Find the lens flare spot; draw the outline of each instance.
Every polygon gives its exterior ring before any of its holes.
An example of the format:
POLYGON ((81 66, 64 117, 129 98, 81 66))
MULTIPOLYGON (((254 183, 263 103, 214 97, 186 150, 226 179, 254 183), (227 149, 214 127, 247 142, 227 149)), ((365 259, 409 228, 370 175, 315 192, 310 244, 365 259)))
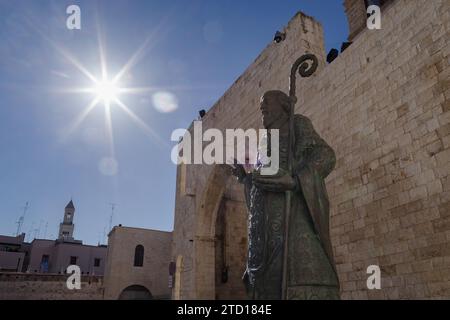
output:
POLYGON ((153 104, 156 110, 162 113, 169 113, 175 111, 178 107, 178 101, 176 97, 176 96, 169 92, 158 92, 153 95, 152 100, 153 100, 153 104))

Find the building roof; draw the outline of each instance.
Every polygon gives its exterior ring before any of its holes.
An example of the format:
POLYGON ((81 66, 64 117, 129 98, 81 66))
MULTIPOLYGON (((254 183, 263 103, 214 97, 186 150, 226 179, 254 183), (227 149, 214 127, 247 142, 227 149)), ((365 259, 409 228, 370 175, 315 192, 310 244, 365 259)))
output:
POLYGON ((133 227, 127 227, 125 226, 119 225, 113 227, 108 234, 108 237, 114 232, 119 229, 122 230, 128 230, 126 231, 134 230, 140 232, 149 232, 151 233, 156 232, 168 234, 172 234, 174 232, 172 231, 167 231, 152 229, 143 228, 133 227))
POLYGON ((0 235, 0 244, 16 245, 20 245, 24 242, 25 236, 25 234, 23 233, 17 236, 10 236, 0 235))
POLYGON ((66 206, 65 208, 68 209, 66 208, 74 209, 74 206, 72 200, 70 200, 70 201, 66 206))

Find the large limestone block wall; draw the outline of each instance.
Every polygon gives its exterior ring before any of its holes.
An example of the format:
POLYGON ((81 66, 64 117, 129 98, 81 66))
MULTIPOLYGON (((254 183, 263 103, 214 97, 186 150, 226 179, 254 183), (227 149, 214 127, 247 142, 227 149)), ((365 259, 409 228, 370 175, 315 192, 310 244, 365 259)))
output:
MULTIPOLYGON (((331 203, 331 233, 343 299, 393 299, 450 298, 450 122, 450 63, 450 3, 445 0, 394 0, 382 9, 382 30, 362 30, 353 36, 353 44, 332 63, 325 66, 321 26, 312 19, 299 13, 288 25, 286 41, 268 46, 256 60, 203 118, 203 128, 259 128, 258 98, 267 89, 287 90, 289 70, 292 62, 306 51, 317 54, 321 64, 318 71, 311 78, 299 80, 297 111, 310 117, 317 130, 336 151, 338 165, 326 181, 331 203), (381 266, 382 290, 368 290, 366 269, 370 265, 381 266)), ((202 165, 182 165, 178 169, 173 258, 182 255, 189 264, 181 276, 179 298, 214 297, 214 284, 208 271, 214 268, 214 224, 218 201, 229 187, 241 190, 221 168, 202 165)))
POLYGON ((327 180, 331 204, 331 232, 342 289, 342 298, 450 298, 450 138, 450 70, 449 66, 450 42, 450 5, 449 1, 397 0, 389 4, 382 12, 382 30, 372 31, 365 29, 355 37, 353 45, 305 87, 301 110, 310 117, 318 130, 335 149, 337 154, 337 167, 327 180), (380 265, 382 274, 382 290, 366 290, 366 267, 371 264, 380 265))
POLYGON ((81 276, 81 290, 68 290, 66 283, 69 275, 37 274, 15 273, 0 273, 0 300, 99 300, 103 299, 103 277, 99 276, 81 276))
POLYGON ((358 34, 364 29, 366 25, 367 15, 365 7, 365 2, 360 0, 344 0, 344 5, 349 27, 349 38, 348 36, 349 41, 353 41, 354 37, 358 34))

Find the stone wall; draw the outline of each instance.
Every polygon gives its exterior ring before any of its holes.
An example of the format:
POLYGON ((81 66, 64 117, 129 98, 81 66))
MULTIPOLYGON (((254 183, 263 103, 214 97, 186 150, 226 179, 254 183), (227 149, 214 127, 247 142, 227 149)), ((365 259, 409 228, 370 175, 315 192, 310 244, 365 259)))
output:
POLYGON ((450 43, 450 5, 449 1, 397 0, 389 4, 382 12, 382 30, 364 30, 355 37, 353 45, 302 90, 301 111, 311 118, 317 129, 337 152, 337 167, 327 180, 331 206, 331 231, 342 289, 342 298, 450 298, 450 225, 449 214, 450 188, 448 175, 450 171, 450 70, 449 65, 450 43), (366 287, 366 267, 372 264, 380 265, 382 273, 382 290, 369 291, 366 287))
MULTIPOLYGON (((204 130, 212 127, 220 129, 260 127, 259 98, 265 90, 272 89, 288 90, 288 76, 292 62, 307 51, 318 55, 320 63, 318 71, 311 78, 298 80, 297 90, 299 99, 296 111, 310 117, 316 129, 335 150, 337 155, 337 167, 326 180, 331 205, 331 235, 341 286, 343 299, 381 299, 450 298, 450 127, 450 43, 450 3, 445 0, 396 0, 389 3, 382 12, 382 30, 363 30, 353 36, 353 44, 330 65, 325 65, 322 29, 319 23, 302 14, 295 15, 285 30, 287 34, 285 42, 269 45, 255 61, 212 108, 203 119, 204 130), (368 290, 366 268, 371 264, 379 265, 382 273, 382 290, 368 290)), ((172 259, 182 256, 183 260, 179 291, 174 295, 183 298, 214 298, 217 290, 215 283, 215 230, 218 207, 228 190, 235 190, 233 200, 242 202, 242 187, 236 185, 224 168, 202 165, 180 165, 178 172, 172 259)), ((229 219, 246 219, 245 209, 242 205, 229 219)), ((245 237, 245 231, 235 230, 235 237, 245 237)), ((231 255, 237 252, 231 246, 227 252, 231 255)))
POLYGON ((349 38, 348 36, 349 41, 353 41, 356 35, 362 31, 366 27, 367 15, 364 0, 345 0, 344 3, 345 10, 347 17, 349 28, 349 38))
POLYGON ((81 276, 81 290, 68 290, 66 283, 69 275, 37 274, 15 273, 0 273, 0 300, 99 300, 103 299, 103 278, 99 276, 81 276))
POLYGON ((382 13, 394 0, 344 0, 344 5, 347 18, 349 26, 349 33, 348 40, 351 41, 361 32, 366 28, 367 24, 367 17, 368 17, 366 4, 369 5, 376 3, 381 6, 382 13))
POLYGON ((246 235, 247 227, 246 215, 244 214, 246 210, 245 203, 236 190, 228 189, 224 194, 217 214, 216 227, 215 265, 215 285, 216 289, 215 296, 216 299, 243 299, 246 297, 244 287, 241 280, 243 274, 245 270, 245 261, 247 250, 247 239, 246 235), (220 236, 216 229, 221 229, 220 236), (224 278, 224 268, 226 269, 224 278))
POLYGON ((148 290, 155 299, 170 297, 169 278, 170 249, 172 238, 171 232, 125 227, 119 226, 115 226, 108 236, 108 250, 104 281, 105 283, 105 299, 118 299, 123 291, 129 287, 134 286, 139 286, 148 290), (139 245, 144 246, 143 266, 134 266, 135 249, 139 245))

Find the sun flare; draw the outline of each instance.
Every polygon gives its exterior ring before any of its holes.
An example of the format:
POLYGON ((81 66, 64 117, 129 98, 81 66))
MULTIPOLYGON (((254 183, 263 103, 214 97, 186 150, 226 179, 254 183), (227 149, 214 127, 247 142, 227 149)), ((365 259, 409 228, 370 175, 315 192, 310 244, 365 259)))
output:
MULTIPOLYGON (((127 105, 121 98, 125 96, 139 94, 146 94, 157 90, 153 87, 122 87, 122 78, 129 73, 130 69, 136 65, 146 47, 150 41, 146 40, 142 46, 129 59, 122 67, 118 73, 111 77, 109 75, 100 33, 98 36, 101 73, 98 77, 95 76, 73 56, 63 48, 58 45, 49 39, 50 43, 55 47, 62 56, 88 78, 93 82, 89 87, 70 88, 67 92, 84 93, 89 93, 94 97, 73 122, 65 134, 65 138, 76 130, 96 107, 103 106, 105 111, 106 128, 108 132, 108 137, 110 148, 111 157, 114 158, 114 142, 111 110, 113 106, 124 111, 126 115, 130 117, 147 135, 161 144, 167 144, 161 138, 158 133, 154 131, 152 127, 139 118, 127 105)), ((161 103, 171 103, 166 99, 161 103)), ((174 109, 171 105, 170 111, 174 109)), ((169 111, 160 111, 164 113, 169 111)))
POLYGON ((117 100, 119 92, 119 89, 115 83, 111 81, 107 80, 104 80, 97 83, 93 90, 97 97, 98 102, 99 101, 103 101, 105 104, 109 104, 112 100, 113 101, 117 100))

